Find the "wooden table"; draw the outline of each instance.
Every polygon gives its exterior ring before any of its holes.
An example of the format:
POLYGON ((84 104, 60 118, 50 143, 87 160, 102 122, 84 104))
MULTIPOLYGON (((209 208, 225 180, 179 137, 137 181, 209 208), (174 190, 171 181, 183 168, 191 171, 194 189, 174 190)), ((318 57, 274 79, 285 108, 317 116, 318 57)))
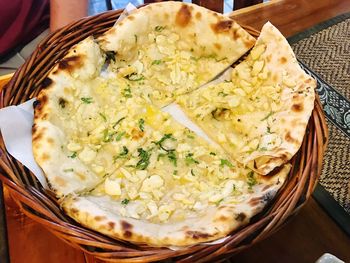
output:
MULTIPOLYGON (((311 199, 295 217, 279 231, 264 241, 233 257, 231 262, 313 262, 325 252, 330 252, 345 261, 350 263, 350 237, 345 234, 320 207, 315 200, 311 199)), ((29 219, 21 213, 5 188, 5 194, 10 254, 11 262, 16 263, 46 263, 75 262, 73 263, 93 262, 92 258, 71 247, 53 235, 43 227, 29 219)), ((260 30, 264 22, 271 21, 287 37, 304 30, 318 23, 343 13, 350 12, 350 1, 344 0, 320 0, 316 1, 300 0, 277 0, 232 12, 232 17, 240 23, 252 26, 260 30)))

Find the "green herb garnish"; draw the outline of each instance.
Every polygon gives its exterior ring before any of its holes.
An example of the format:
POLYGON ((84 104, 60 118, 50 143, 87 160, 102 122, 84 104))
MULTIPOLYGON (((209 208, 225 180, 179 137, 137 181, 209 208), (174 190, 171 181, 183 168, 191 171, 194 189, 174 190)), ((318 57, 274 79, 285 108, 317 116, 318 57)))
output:
POLYGON ((126 76, 125 76, 128 80, 133 81, 137 81, 144 80, 144 76, 142 75, 138 75, 137 73, 134 73, 130 74, 126 76))
POLYGON ((123 96, 127 98, 131 98, 132 96, 131 90, 129 85, 128 88, 125 88, 122 93, 123 96))
POLYGON ((155 60, 150 64, 153 65, 158 65, 162 63, 162 60, 155 60))
POLYGON ((125 200, 124 198, 121 202, 122 205, 127 205, 130 201, 130 200, 125 198, 125 200))
POLYGON ((116 156, 113 157, 114 162, 118 159, 122 158, 126 158, 129 152, 128 148, 125 146, 123 146, 123 150, 116 156))
POLYGON ((120 141, 123 136, 124 136, 126 132, 124 131, 119 133, 118 133, 115 139, 116 141, 120 141))
POLYGON ((138 40, 138 36, 135 34, 134 33, 135 42, 136 44, 138 40))
POLYGON ((193 158, 193 153, 188 153, 185 158, 186 165, 195 164, 199 164, 199 162, 193 158))
POLYGON ((73 152, 72 155, 68 156, 70 158, 76 158, 77 156, 77 152, 73 152))
POLYGON ((177 169, 176 171, 175 169, 173 172, 173 175, 177 175, 178 173, 177 169))
POLYGON ((160 32, 166 28, 165 26, 157 26, 153 29, 157 32, 160 32))
POLYGON ((227 166, 230 168, 234 167, 233 166, 233 164, 229 161, 225 159, 221 159, 220 162, 221 160, 220 166, 223 167, 226 165, 227 166))
POLYGON ((89 97, 83 97, 82 96, 81 101, 86 104, 91 104, 93 102, 93 98, 89 97))
POLYGON ((70 169, 65 169, 62 171, 67 172, 73 172, 75 170, 72 168, 68 168, 70 169))
POLYGON ((114 136, 115 132, 110 133, 108 129, 105 129, 103 132, 103 142, 108 142, 112 141, 113 137, 113 134, 114 136))
POLYGON ((191 175, 194 176, 195 176, 195 174, 192 168, 191 171, 191 175))
POLYGON ((138 148, 138 157, 140 157, 140 159, 136 165, 136 168, 142 170, 146 169, 148 166, 150 162, 151 153, 150 152, 152 149, 148 151, 143 150, 142 148, 138 148))
POLYGON ((107 122, 107 118, 103 113, 99 113, 99 114, 104 121, 107 122))
POLYGON ((121 121, 122 121, 127 117, 123 117, 121 118, 112 126, 113 128, 114 129, 116 125, 117 125, 121 123, 121 121))
POLYGON ((144 119, 140 118, 142 119, 139 119, 138 124, 139 128, 143 133, 144 131, 144 126, 145 122, 144 119))
POLYGON ((249 190, 251 190, 253 186, 257 184, 257 181, 255 177, 254 176, 254 172, 252 171, 248 173, 247 178, 247 182, 249 190))
POLYGON ((262 121, 266 120, 275 113, 272 111, 267 115, 267 116, 260 120, 262 121))
POLYGON ((210 155, 216 156, 216 153, 212 152, 210 152, 210 155))
POLYGON ((217 207, 223 200, 223 198, 218 201, 216 203, 217 207))
POLYGON ((177 164, 177 159, 175 151, 169 151, 167 155, 168 155, 168 159, 176 168, 177 164))
POLYGON ((165 153, 160 153, 157 158, 157 161, 161 160, 159 159, 166 156, 168 155, 165 153))
POLYGON ((219 94, 218 95, 222 96, 223 97, 229 96, 228 95, 228 94, 221 91, 217 93, 219 94))
POLYGON ((167 152, 175 150, 176 149, 170 149, 165 146, 164 143, 167 140, 176 141, 176 139, 171 135, 173 134, 165 134, 159 141, 155 142, 152 143, 154 143, 158 146, 165 151, 167 151, 167 152))

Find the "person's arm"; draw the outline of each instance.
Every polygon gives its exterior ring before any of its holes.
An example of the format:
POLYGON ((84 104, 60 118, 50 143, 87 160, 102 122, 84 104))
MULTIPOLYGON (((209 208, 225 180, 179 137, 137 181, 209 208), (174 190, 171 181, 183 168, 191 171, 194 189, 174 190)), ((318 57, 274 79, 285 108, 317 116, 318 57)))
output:
POLYGON ((71 22, 83 17, 87 16, 88 12, 88 0, 50 0, 50 28, 51 32, 52 32, 66 25, 71 22))

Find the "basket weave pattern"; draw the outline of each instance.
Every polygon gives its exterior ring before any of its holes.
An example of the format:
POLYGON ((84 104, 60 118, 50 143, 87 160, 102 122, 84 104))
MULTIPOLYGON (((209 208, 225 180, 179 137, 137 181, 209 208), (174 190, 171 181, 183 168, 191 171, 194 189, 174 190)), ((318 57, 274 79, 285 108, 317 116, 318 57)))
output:
MULTIPOLYGON (((327 129, 321 104, 317 96, 314 110, 310 119, 301 149, 291 161, 293 167, 286 184, 271 205, 260 214, 252 219, 250 224, 230 234, 228 238, 223 243, 214 245, 206 245, 202 244, 175 251, 165 248, 156 248, 143 245, 139 246, 110 238, 81 226, 63 213, 53 193, 42 188, 32 173, 6 151, 2 137, 0 135, 0 178, 10 191, 13 198, 27 216, 40 223, 64 241, 102 260, 122 262, 142 262, 163 260, 171 258, 180 262, 223 260, 263 239, 280 228, 287 219, 302 207, 313 191, 321 171, 323 157, 328 137, 327 129)), ((98 36, 111 27, 123 10, 117 10, 82 19, 69 25, 54 33, 40 43, 38 47, 27 61, 16 73, 0 95, 0 108, 19 104, 38 95, 43 80, 53 65, 66 54, 72 46, 90 35, 98 36)), ((243 26, 249 33, 257 37, 259 32, 249 27, 243 26)))

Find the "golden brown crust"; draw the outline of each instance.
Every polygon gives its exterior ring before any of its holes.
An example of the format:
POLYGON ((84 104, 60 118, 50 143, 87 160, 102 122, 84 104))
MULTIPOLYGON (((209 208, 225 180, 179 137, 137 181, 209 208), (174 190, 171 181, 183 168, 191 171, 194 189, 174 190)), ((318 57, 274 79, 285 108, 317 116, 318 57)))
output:
POLYGON ((184 4, 183 4, 176 14, 176 17, 175 21, 176 25, 181 26, 179 27, 184 27, 188 26, 191 20, 192 16, 191 11, 188 5, 184 4))

